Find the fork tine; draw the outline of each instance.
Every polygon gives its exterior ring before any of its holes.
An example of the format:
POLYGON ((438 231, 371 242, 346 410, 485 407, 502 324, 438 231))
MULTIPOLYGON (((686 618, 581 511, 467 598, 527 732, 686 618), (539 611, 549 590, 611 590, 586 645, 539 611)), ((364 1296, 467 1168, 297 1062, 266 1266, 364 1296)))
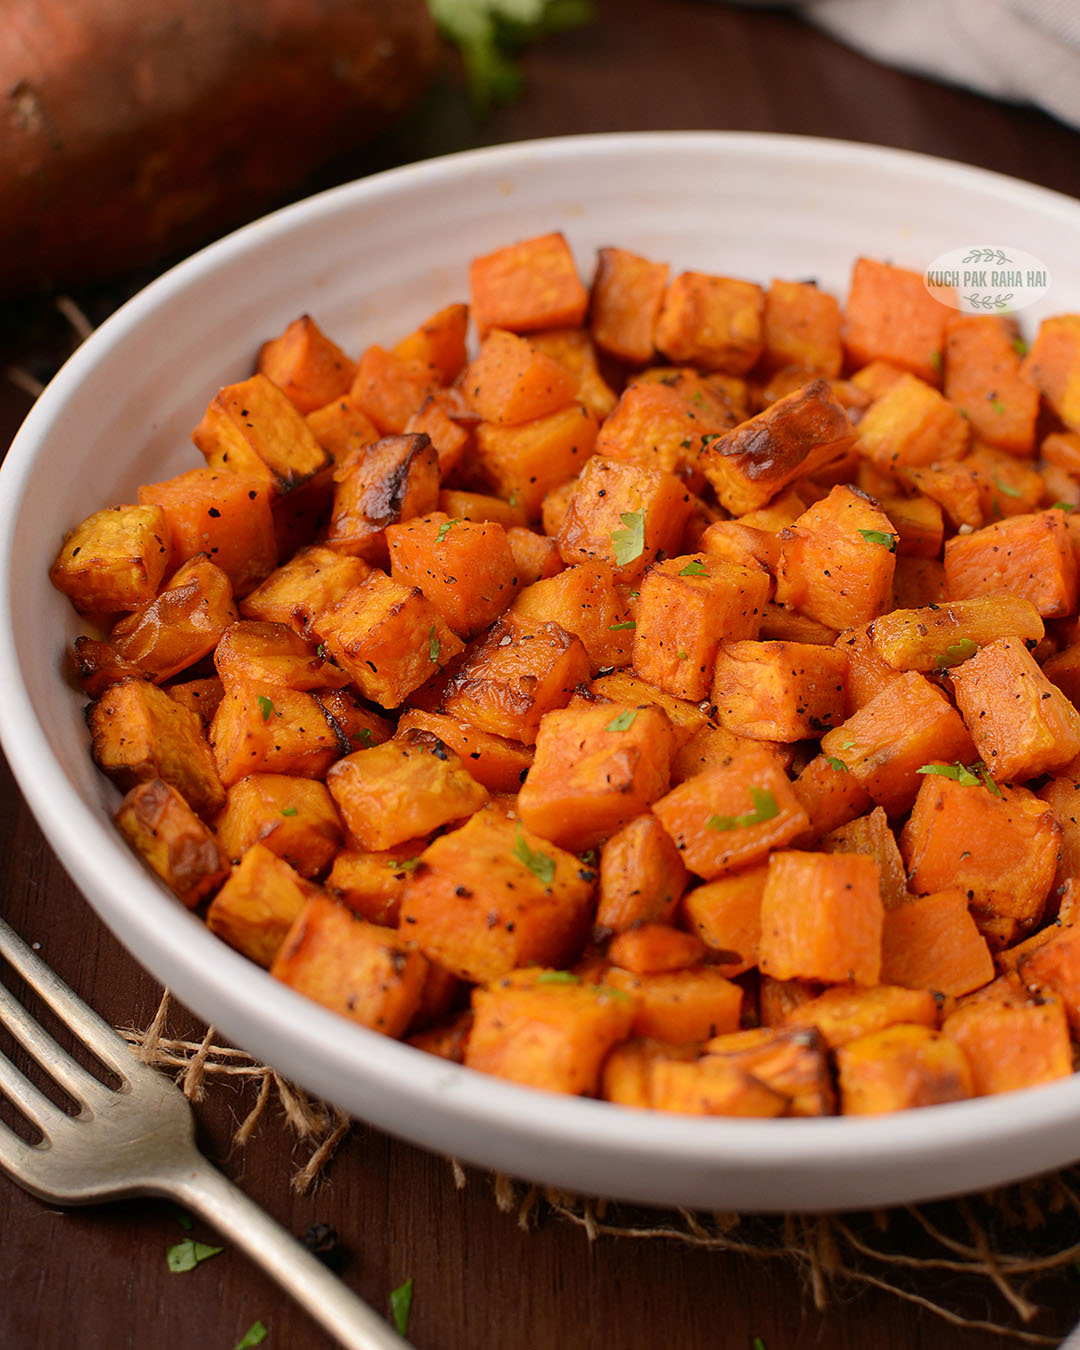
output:
POLYGON ((0 1092, 20 1110, 26 1118, 46 1136, 58 1129, 69 1117, 25 1077, 4 1054, 0 1054, 0 1092))
POLYGON ((62 1048, 40 1025, 2 983, 0 983, 0 1024, 4 1025, 47 1073, 78 1102, 89 1104, 101 1100, 102 1094, 111 1091, 66 1053, 62 1048))

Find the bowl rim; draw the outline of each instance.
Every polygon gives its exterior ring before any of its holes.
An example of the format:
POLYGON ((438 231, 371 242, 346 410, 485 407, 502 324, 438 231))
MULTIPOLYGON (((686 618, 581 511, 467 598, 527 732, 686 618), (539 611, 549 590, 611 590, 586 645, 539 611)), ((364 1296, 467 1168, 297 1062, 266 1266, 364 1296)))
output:
MULTIPOLYGON (((16 519, 38 455, 72 393, 120 339, 198 280, 225 268, 254 245, 300 229, 310 220, 424 184, 451 180, 463 171, 517 169, 530 156, 550 160, 631 155, 659 147, 701 148, 779 160, 792 156, 858 168, 869 163, 926 181, 971 183, 1080 225, 1080 204, 1064 194, 985 169, 906 150, 817 137, 753 132, 690 131, 582 134, 484 147, 397 167, 293 203, 218 240, 171 268, 120 307, 75 351, 42 393, 19 430, 0 471, 0 742, 27 802, 66 870, 122 944, 199 1015, 257 1046, 281 1045, 293 1064, 304 1064, 313 1044, 333 1044, 337 1071, 362 1076, 371 1104, 350 1100, 351 1111, 390 1130, 376 1100, 390 1092, 413 1113, 449 1114, 474 1131, 479 1144, 467 1160, 483 1165, 491 1130, 508 1137, 535 1132, 538 1119, 550 1146, 600 1157, 615 1150, 633 1167, 649 1168, 660 1153, 673 1152, 691 1165, 762 1166, 832 1171, 917 1159, 928 1150, 957 1159, 973 1147, 1080 1121, 1080 1076, 1011 1094, 876 1118, 748 1120, 686 1117, 543 1093, 454 1065, 355 1025, 273 981, 274 998, 265 998, 272 977, 221 942, 160 888, 125 848, 109 822, 68 780, 38 721, 16 653, 12 597, 18 574, 11 548, 16 519)), ((334 1098, 335 1075, 313 1062, 308 1073, 295 1073, 311 1089, 334 1098)), ((437 1150, 434 1133, 418 1124, 408 1137, 437 1150)))

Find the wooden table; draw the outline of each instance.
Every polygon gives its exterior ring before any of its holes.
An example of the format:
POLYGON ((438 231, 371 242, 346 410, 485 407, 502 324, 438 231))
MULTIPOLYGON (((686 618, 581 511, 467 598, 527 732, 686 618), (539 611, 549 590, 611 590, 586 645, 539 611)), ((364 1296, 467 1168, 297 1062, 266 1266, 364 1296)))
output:
MULTIPOLYGON (((589 1240, 579 1227, 551 1218, 529 1233, 495 1205, 491 1180, 476 1172, 459 1191, 447 1162, 357 1125, 313 1195, 291 1194, 292 1139, 274 1110, 245 1149, 229 1154, 231 1130, 252 1101, 217 1085, 197 1109, 206 1150, 251 1195, 298 1235, 320 1221, 340 1235, 345 1279, 377 1308, 387 1310, 389 1291, 411 1276, 416 1290, 409 1335, 420 1350, 548 1350, 694 1350, 715 1347, 749 1350, 759 1336, 769 1350, 826 1347, 830 1350, 972 1350, 1016 1344, 989 1333, 960 1330, 886 1292, 863 1288, 815 1312, 802 1271, 793 1262, 729 1256, 665 1241, 589 1240)), ((526 92, 520 103, 476 122, 450 77, 404 129, 320 182, 467 146, 581 131, 711 128, 807 133, 900 146, 982 165, 1080 196, 1080 135, 1044 116, 877 67, 781 12, 731 10, 692 0, 601 0, 593 27, 539 44, 525 56, 526 92)), ((51 1350, 59 1346, 230 1350, 257 1318, 271 1329, 266 1345, 304 1350, 327 1344, 312 1323, 239 1255, 229 1250, 189 1274, 169 1274, 164 1249, 184 1236, 172 1206, 150 1202, 61 1214, 0 1183, 0 1248, 6 1293, 0 1298, 0 1347, 51 1350)), ((58 972, 116 1024, 148 1024, 161 992, 98 922, 46 846, 5 769, 1 776, 7 863, 0 881, 0 912, 33 942, 58 972)), ((979 1317, 1008 1314, 989 1288, 935 1273, 907 1286, 979 1317)), ((1080 1287, 1073 1276, 1042 1287, 1036 1295, 1050 1311, 1037 1325, 1052 1333, 1080 1314, 1080 1287)), ((28 407, 28 398, 8 384, 0 394, 0 430, 11 436, 28 407)), ((78 297, 97 320, 124 295, 124 285, 78 297)), ((1048 1237, 1064 1246, 1077 1239, 1076 1212, 1056 1218, 1048 1237)), ((173 1035, 201 1037, 198 1020, 177 1009, 169 1026, 173 1035)), ((8 325, 6 360, 35 336, 8 325)))

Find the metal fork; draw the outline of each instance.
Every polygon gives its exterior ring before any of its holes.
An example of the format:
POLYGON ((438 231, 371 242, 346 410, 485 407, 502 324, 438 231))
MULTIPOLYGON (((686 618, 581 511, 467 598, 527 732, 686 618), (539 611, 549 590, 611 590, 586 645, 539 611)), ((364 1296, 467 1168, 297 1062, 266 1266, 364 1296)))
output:
POLYGON ((117 1089, 107 1087, 68 1055, 0 982, 0 1022, 81 1109, 75 1116, 62 1111, 0 1053, 0 1091, 44 1137, 34 1145, 0 1121, 0 1167, 33 1196, 62 1205, 80 1205, 144 1195, 166 1195, 200 1216, 242 1248, 348 1350, 400 1350, 408 1344, 297 1241, 209 1163, 196 1148, 193 1117, 187 1099, 169 1079, 137 1059, 124 1040, 84 1002, 0 919, 0 954, 119 1082, 117 1089))

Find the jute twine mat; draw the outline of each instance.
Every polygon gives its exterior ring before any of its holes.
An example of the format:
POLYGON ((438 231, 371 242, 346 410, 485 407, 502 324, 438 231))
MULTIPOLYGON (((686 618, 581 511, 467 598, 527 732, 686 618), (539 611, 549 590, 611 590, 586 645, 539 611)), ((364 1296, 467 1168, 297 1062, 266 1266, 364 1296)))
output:
MULTIPOLYGON (((782 1259, 800 1266, 814 1307, 820 1311, 860 1286, 885 1290, 961 1328, 988 1331, 1033 1346, 1058 1346, 1062 1337, 1029 1329, 1042 1310, 1032 1297, 1032 1285, 1054 1273, 1080 1271, 1080 1168, 1073 1168, 976 1197, 851 1215, 744 1216, 739 1214, 649 1210, 581 1197, 496 1175, 490 1178, 495 1204, 526 1230, 551 1219, 580 1227, 591 1241, 607 1238, 665 1241, 760 1259, 782 1259), (924 1295, 916 1287, 919 1277, 934 1276, 962 1295, 962 1283, 977 1283, 1000 1304, 1003 1319, 982 1318, 924 1295), (1061 1246, 1061 1228, 1077 1233, 1077 1241, 1061 1246)), ((153 1020, 146 1029, 121 1029, 142 1060, 174 1075, 188 1099, 198 1102, 217 1084, 248 1086, 254 1102, 233 1133, 232 1146, 241 1150, 277 1109, 306 1156, 296 1166, 290 1183, 297 1193, 307 1193, 322 1179, 353 1123, 345 1113, 312 1097, 245 1052, 217 1043, 213 1026, 197 1041, 167 1035, 171 998, 166 990, 153 1020)), ((451 1158, 453 1182, 460 1190, 468 1183, 465 1168, 451 1158)))

